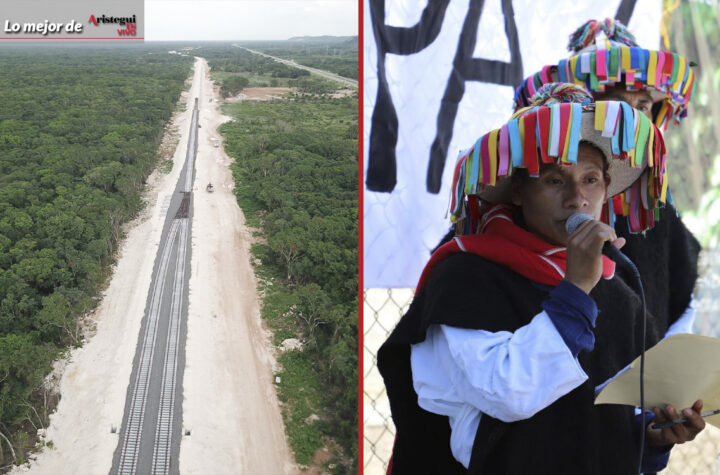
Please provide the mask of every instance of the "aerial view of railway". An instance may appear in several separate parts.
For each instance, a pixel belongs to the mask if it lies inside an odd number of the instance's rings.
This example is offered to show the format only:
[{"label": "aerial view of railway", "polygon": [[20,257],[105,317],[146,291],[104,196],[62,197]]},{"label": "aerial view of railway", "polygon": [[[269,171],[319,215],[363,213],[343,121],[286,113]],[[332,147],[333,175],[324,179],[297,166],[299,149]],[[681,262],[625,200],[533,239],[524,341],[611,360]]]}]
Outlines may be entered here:
[{"label": "aerial view of railway", "polygon": [[[353,2],[339,1],[331,13],[346,12],[341,30],[324,30],[311,21],[295,35],[267,36],[247,28],[244,35],[219,23],[202,37],[187,40],[153,25],[150,4],[146,5],[145,44],[119,47],[110,43],[62,44],[0,43],[0,91],[5,99],[0,112],[0,473],[62,474],[351,473],[357,470],[358,327],[357,322],[357,8]],[[242,2],[244,16],[252,9],[255,23],[273,21],[272,2]],[[300,11],[318,11],[313,1],[302,1]],[[204,15],[187,7],[186,15]]]}]

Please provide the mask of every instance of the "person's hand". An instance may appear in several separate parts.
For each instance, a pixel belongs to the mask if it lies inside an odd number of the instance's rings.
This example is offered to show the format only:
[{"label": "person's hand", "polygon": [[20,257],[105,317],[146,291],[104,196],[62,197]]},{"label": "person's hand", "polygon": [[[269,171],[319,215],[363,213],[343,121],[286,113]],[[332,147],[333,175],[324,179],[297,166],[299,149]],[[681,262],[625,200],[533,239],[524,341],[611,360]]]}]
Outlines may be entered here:
[{"label": "person's hand", "polygon": [[602,248],[605,242],[609,241],[619,249],[625,244],[625,238],[618,238],[613,228],[599,221],[589,220],[583,223],[569,236],[567,246],[567,265],[565,279],[589,294],[602,276]]},{"label": "person's hand", "polygon": [[[702,400],[697,400],[691,408],[687,408],[682,411],[682,415],[679,414],[672,405],[667,405],[664,411],[659,408],[654,408],[655,418],[646,429],[646,440],[649,446],[660,446],[674,444],[681,444],[694,439],[705,427],[705,421],[700,415],[702,410],[703,404]],[[678,423],[663,429],[652,429],[652,424],[659,423],[669,420],[676,419],[683,416],[688,420],[683,423]]]}]

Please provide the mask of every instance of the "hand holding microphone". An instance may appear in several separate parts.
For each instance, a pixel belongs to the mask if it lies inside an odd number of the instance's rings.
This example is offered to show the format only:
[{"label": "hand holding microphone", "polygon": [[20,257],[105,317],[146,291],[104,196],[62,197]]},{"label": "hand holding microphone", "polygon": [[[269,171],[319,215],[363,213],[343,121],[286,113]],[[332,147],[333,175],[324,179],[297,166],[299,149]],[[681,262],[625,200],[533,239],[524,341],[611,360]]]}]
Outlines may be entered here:
[{"label": "hand holding microphone", "polygon": [[625,238],[618,238],[613,228],[595,219],[591,216],[583,213],[576,213],[567,218],[565,227],[568,234],[567,251],[567,266],[565,279],[589,294],[602,276],[602,254],[606,254],[614,260],[628,259],[617,250],[625,244]]}]

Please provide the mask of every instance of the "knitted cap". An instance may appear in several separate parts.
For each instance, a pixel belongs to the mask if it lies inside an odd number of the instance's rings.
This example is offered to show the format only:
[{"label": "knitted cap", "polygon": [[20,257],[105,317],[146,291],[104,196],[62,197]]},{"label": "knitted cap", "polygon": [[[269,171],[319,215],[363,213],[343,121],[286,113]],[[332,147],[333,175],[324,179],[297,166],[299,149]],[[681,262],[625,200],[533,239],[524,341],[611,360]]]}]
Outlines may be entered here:
[{"label": "knitted cap", "polygon": [[525,79],[515,91],[515,109],[530,106],[532,97],[542,85],[553,82],[570,82],[581,85],[594,92],[604,92],[607,87],[624,84],[628,90],[648,90],[655,101],[664,101],[652,118],[656,126],[665,129],[671,118],[677,123],[687,115],[687,109],[694,90],[695,75],[691,67],[696,64],[674,53],[644,49],[638,46],[634,37],[621,22],[607,18],[603,21],[590,20],[570,35],[569,50],[574,54],[556,64],[543,67],[541,71]]},{"label": "knitted cap", "polygon": [[[608,190],[608,198],[623,192],[630,209],[628,214],[632,232],[640,232],[653,226],[656,211],[665,199],[667,184],[665,165],[665,144],[661,133],[648,118],[622,101],[601,101],[593,104],[591,94],[580,86],[566,83],[551,83],[542,87],[533,99],[533,104],[516,112],[507,124],[480,137],[472,148],[460,154],[453,177],[453,193],[451,205],[452,221],[461,224],[459,234],[473,233],[473,222],[461,222],[474,216],[468,206],[475,206],[468,197],[477,197],[489,203],[510,203],[510,177],[515,168],[526,168],[530,176],[538,177],[541,164],[555,163],[569,166],[577,163],[579,141],[587,141],[598,147],[605,156],[611,181]],[[606,222],[612,225],[614,212],[609,208],[604,216]]]}]

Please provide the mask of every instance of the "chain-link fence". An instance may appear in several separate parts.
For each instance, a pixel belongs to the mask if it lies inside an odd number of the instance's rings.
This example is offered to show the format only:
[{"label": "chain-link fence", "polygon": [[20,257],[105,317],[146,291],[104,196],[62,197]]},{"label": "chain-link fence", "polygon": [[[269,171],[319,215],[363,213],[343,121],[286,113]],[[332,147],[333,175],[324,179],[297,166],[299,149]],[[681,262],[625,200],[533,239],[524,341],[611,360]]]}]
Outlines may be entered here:
[{"label": "chain-link fence", "polygon": [[[412,299],[414,289],[366,289],[364,295],[364,473],[370,475],[384,474],[390,457],[395,431],[384,386],[376,366],[378,349],[407,309]],[[709,336],[720,337],[720,274],[720,249],[704,252],[701,256],[701,277],[696,288],[696,318],[694,332]],[[720,475],[720,429],[708,425],[695,441],[673,448],[670,464],[663,474],[711,474]]]},{"label": "chain-link fence", "polygon": [[364,432],[364,470],[366,474],[384,474],[391,453],[395,430],[390,414],[390,409],[383,382],[377,368],[377,350],[409,306],[413,296],[413,289],[367,289],[364,293],[364,311],[363,315],[364,329],[363,351],[364,381]]}]

